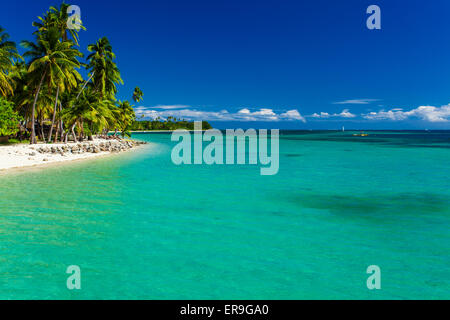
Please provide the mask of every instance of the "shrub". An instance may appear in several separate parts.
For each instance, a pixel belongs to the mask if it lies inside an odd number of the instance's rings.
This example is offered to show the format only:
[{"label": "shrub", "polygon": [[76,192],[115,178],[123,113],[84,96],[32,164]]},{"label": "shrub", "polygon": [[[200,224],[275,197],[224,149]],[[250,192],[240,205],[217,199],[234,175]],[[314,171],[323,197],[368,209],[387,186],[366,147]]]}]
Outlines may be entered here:
[{"label": "shrub", "polygon": [[13,103],[6,100],[0,97],[0,136],[8,136],[16,134],[19,130],[19,124],[20,118],[17,112],[14,111],[13,107]]}]

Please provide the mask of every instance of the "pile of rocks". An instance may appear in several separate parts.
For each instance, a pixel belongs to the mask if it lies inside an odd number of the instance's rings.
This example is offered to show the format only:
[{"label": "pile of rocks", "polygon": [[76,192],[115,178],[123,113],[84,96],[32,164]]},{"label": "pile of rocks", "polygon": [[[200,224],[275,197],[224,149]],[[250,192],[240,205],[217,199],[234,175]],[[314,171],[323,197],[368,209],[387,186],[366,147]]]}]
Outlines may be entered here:
[{"label": "pile of rocks", "polygon": [[125,151],[139,145],[145,144],[146,142],[139,141],[125,140],[107,140],[109,141],[93,142],[87,142],[71,144],[67,144],[54,146],[49,145],[36,148],[36,151],[42,154],[57,154],[64,155],[67,153],[77,154],[88,153],[113,152],[118,152]]}]

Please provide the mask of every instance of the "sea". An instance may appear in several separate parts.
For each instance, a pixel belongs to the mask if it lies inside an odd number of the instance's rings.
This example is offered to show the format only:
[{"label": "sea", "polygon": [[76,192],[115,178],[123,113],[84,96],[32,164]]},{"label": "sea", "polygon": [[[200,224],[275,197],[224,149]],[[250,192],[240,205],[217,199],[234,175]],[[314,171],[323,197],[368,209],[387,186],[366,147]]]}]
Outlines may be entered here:
[{"label": "sea", "polygon": [[[276,175],[260,175],[261,164],[185,164],[175,165],[170,154],[177,142],[171,140],[171,133],[134,133],[132,138],[150,143],[133,151],[96,159],[14,171],[0,174],[0,299],[357,299],[450,299],[450,131],[365,131],[369,136],[354,136],[360,132],[320,131],[280,131],[279,139],[279,169]],[[67,284],[73,280],[70,266],[78,266],[80,290]],[[379,287],[370,286],[375,276]]]}]

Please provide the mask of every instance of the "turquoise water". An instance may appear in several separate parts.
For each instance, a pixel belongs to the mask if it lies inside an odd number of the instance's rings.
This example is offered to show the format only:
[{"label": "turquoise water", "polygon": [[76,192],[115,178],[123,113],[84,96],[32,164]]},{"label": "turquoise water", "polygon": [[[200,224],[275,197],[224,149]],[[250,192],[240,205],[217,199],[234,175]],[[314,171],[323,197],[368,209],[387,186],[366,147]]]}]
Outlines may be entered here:
[{"label": "turquoise water", "polygon": [[[276,176],[261,176],[256,165],[173,165],[170,156],[172,143],[169,134],[137,134],[133,137],[152,143],[137,152],[99,159],[0,175],[0,299],[356,299],[450,299],[450,287],[450,132],[371,132],[370,137],[354,137],[348,132],[283,132],[280,138],[280,170]],[[81,267],[81,290],[67,290],[65,270],[70,264]],[[366,269],[370,264],[381,267],[381,290],[368,290]]]}]

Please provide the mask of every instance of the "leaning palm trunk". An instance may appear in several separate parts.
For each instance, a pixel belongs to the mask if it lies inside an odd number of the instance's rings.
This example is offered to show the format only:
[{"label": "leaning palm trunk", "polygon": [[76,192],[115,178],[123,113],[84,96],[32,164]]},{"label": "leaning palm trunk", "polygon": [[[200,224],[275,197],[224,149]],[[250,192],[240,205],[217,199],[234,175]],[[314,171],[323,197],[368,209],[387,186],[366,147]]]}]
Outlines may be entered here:
[{"label": "leaning palm trunk", "polygon": [[64,135],[64,143],[68,143],[68,137],[71,132],[73,136],[74,137],[74,141],[77,142],[76,136],[75,135],[74,128],[76,125],[76,123],[74,123],[71,127],[67,129]]},{"label": "leaning palm trunk", "polygon": [[78,100],[79,97],[83,91],[89,81],[91,80],[95,73],[95,71],[94,71],[87,81],[84,84],[82,88],[78,94],[75,100],[75,101]]},{"label": "leaning palm trunk", "polygon": [[[78,142],[75,134],[74,129],[76,125],[76,121],[72,126],[70,130],[69,128],[65,134],[65,143],[69,142],[68,141],[68,138],[69,132],[72,132],[72,134],[74,138],[75,142]],[[85,82],[83,86],[77,96],[75,100],[75,102],[76,102],[81,94],[85,88],[88,82],[91,80],[95,73],[95,70],[86,82],[85,80]],[[61,127],[62,125],[62,119],[61,121]]]},{"label": "leaning palm trunk", "polygon": [[38,87],[35,96],[32,108],[32,122],[31,133],[30,144],[36,144],[36,140],[35,123],[35,113],[36,105],[39,94],[44,78],[46,74],[47,70],[46,69],[41,79]]},{"label": "leaning palm trunk", "polygon": [[71,130],[72,134],[75,142],[78,142],[75,132],[75,129],[74,131],[76,124],[76,122],[72,125]]},{"label": "leaning palm trunk", "polygon": [[[55,121],[56,114],[58,101],[59,90],[59,86],[57,86],[57,90],[56,95],[54,108],[53,113],[52,121],[49,133],[48,140],[49,144],[51,142],[52,136],[53,128]],[[57,137],[57,132],[56,135]]]}]

